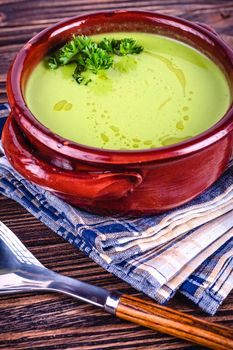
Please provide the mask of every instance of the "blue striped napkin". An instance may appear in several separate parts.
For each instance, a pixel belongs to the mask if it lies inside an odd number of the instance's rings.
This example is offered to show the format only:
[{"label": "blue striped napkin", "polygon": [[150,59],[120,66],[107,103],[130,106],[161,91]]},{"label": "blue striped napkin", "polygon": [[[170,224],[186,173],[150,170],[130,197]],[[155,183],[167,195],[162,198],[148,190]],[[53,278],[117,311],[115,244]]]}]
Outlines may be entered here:
[{"label": "blue striped napkin", "polygon": [[[59,199],[45,190],[27,181],[14,171],[1,150],[2,154],[0,161],[0,193],[18,202],[37,218],[66,240],[84,252],[98,264],[139,290],[153,298],[158,302],[164,304],[178,291],[190,299],[206,312],[213,315],[231,290],[233,286],[233,162],[231,162],[221,178],[207,191],[187,204],[165,213],[148,217],[130,219],[126,218],[104,217],[87,213],[76,208]],[[0,126],[9,112],[8,105],[0,105]]]}]

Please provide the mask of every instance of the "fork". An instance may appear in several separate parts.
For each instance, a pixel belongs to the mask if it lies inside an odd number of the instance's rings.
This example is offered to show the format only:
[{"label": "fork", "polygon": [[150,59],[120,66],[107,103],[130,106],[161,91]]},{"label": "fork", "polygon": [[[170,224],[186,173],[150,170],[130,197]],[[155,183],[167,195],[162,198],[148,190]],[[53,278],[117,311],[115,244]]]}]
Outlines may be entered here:
[{"label": "fork", "polygon": [[106,290],[54,272],[43,266],[22,243],[11,230],[0,221],[0,294],[39,291],[47,291],[60,292],[103,308],[104,310],[121,318],[152,329],[165,333],[208,347],[212,349],[229,350],[233,349],[233,330],[225,327],[196,318],[163,306],[157,305],[155,303],[130,296],[117,293],[111,293]]}]

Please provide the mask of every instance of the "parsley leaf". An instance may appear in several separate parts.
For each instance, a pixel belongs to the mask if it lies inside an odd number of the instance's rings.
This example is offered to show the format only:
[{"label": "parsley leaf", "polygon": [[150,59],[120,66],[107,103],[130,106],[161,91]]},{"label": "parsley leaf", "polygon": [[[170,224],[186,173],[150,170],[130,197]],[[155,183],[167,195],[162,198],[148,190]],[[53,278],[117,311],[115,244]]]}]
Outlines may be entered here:
[{"label": "parsley leaf", "polygon": [[113,57],[107,53],[107,52],[102,49],[98,47],[93,46],[89,52],[86,61],[86,68],[95,74],[96,74],[101,70],[106,70],[113,66]]},{"label": "parsley leaf", "polygon": [[125,38],[120,40],[104,38],[98,45],[101,48],[110,53],[113,53],[119,56],[131,54],[139,54],[142,50],[143,52],[143,47],[137,44],[137,43],[134,39],[130,38]]}]

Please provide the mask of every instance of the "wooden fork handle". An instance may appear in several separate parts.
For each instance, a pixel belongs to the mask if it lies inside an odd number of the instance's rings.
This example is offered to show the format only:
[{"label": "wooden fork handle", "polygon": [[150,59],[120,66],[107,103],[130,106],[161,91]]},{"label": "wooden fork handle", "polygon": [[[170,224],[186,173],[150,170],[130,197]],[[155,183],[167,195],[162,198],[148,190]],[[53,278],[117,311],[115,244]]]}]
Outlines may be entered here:
[{"label": "wooden fork handle", "polygon": [[152,329],[164,333],[213,349],[222,350],[229,350],[233,349],[233,329],[228,328],[196,318],[163,306],[158,305],[148,301],[125,295],[121,295],[118,305],[116,309],[116,314],[118,317],[132,322]]}]

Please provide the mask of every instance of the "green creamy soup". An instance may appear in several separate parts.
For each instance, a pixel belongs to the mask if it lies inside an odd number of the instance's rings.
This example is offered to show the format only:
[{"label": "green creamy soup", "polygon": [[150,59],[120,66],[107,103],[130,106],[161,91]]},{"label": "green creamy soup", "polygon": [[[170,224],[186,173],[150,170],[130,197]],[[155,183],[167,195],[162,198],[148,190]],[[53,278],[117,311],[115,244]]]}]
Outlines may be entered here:
[{"label": "green creamy soup", "polygon": [[48,69],[45,60],[38,64],[32,73],[26,86],[25,97],[28,106],[38,121],[58,135],[81,144],[100,148],[120,150],[135,150],[153,148],[170,145],[192,137],[206,130],[219,121],[229,107],[230,101],[230,94],[229,87],[224,75],[214,62],[204,55],[191,47],[178,41],[162,36],[145,33],[125,33],[121,32],[94,36],[91,38],[97,42],[105,37],[119,39],[127,37],[134,39],[145,48],[139,55],[115,56],[113,68],[90,75],[92,80],[88,85],[79,84],[71,77],[76,65],[72,64],[53,70]]}]

